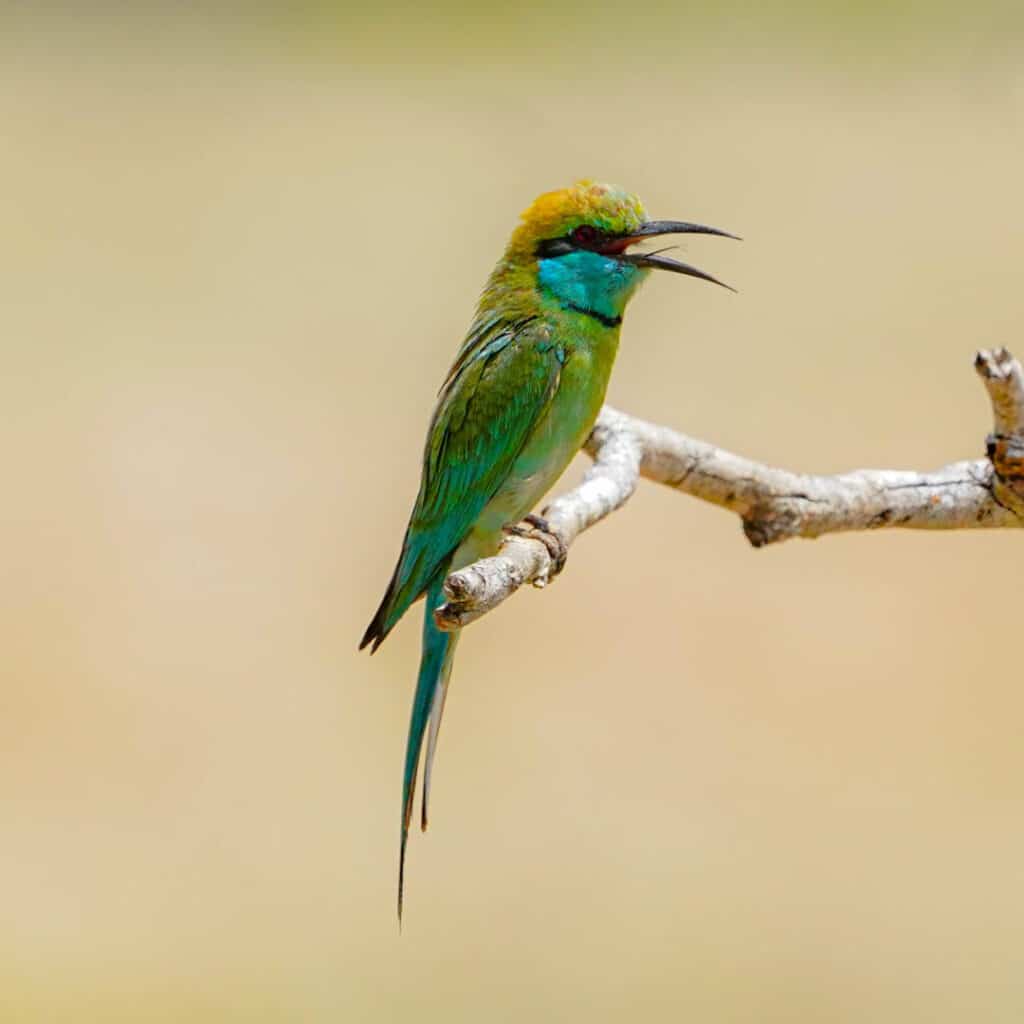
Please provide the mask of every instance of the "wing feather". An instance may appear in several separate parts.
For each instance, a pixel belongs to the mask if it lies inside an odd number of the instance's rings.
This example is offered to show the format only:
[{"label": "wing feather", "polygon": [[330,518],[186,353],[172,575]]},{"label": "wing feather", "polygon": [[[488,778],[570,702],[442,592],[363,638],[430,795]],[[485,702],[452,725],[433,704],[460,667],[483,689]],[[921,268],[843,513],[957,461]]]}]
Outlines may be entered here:
[{"label": "wing feather", "polygon": [[360,646],[380,644],[409,606],[422,594],[441,565],[453,554],[489,501],[505,481],[517,457],[557,389],[561,364],[547,338],[547,330],[536,318],[516,321],[492,321],[471,333],[461,349],[441,391],[428,434],[420,488],[392,580]]}]

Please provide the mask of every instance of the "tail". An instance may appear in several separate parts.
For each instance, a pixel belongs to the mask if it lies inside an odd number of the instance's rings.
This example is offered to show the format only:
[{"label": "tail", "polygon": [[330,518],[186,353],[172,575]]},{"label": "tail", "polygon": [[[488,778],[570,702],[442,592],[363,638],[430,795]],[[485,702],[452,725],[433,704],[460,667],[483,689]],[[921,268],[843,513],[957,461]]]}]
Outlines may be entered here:
[{"label": "tail", "polygon": [[398,916],[401,923],[403,902],[405,855],[413,807],[418,769],[424,736],[429,721],[430,728],[426,757],[421,825],[425,830],[432,764],[458,633],[440,631],[435,625],[432,611],[443,602],[442,587],[447,571],[447,562],[427,588],[420,668],[411,714],[404,769],[398,893]]}]

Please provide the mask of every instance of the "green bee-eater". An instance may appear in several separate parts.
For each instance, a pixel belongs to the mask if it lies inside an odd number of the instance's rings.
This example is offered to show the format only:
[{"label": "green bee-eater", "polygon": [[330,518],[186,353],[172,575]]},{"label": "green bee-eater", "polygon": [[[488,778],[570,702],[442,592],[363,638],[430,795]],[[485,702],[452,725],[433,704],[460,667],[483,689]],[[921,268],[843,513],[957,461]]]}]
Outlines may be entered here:
[{"label": "green bee-eater", "polygon": [[458,633],[438,630],[432,612],[443,602],[442,587],[447,574],[497,551],[507,528],[523,519],[556,481],[586,439],[602,405],[616,353],[624,308],[652,267],[720,283],[698,269],[656,253],[630,253],[633,244],[665,234],[694,233],[735,237],[716,229],[685,222],[648,220],[639,198],[616,187],[582,181],[571,187],[540,196],[526,211],[484,289],[472,325],[441,388],[427,436],[420,487],[393,577],[360,645],[378,647],[412,603],[426,594],[421,661],[411,716],[404,768],[397,909],[401,918],[405,854],[423,738],[429,721],[421,821],[426,828],[431,769]]}]

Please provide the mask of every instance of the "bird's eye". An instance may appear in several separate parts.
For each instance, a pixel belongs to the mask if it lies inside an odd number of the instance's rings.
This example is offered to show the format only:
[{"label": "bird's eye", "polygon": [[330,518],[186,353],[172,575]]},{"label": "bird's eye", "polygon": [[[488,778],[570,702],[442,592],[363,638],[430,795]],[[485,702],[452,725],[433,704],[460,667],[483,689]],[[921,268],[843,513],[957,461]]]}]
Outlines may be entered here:
[{"label": "bird's eye", "polygon": [[592,246],[598,241],[600,234],[597,229],[590,225],[585,224],[574,229],[571,234],[571,238],[574,244],[581,246]]}]

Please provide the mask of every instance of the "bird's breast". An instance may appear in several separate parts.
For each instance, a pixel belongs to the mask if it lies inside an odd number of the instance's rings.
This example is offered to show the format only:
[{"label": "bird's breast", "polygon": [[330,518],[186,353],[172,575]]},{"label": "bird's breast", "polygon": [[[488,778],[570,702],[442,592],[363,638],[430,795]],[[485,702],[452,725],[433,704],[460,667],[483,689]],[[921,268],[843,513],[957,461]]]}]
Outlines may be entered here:
[{"label": "bird's breast", "polygon": [[489,534],[500,533],[502,526],[518,521],[536,506],[565,470],[588,436],[603,403],[614,353],[608,359],[587,346],[567,348],[556,391],[545,411],[531,431],[506,480],[485,509],[477,525],[477,530]]}]

